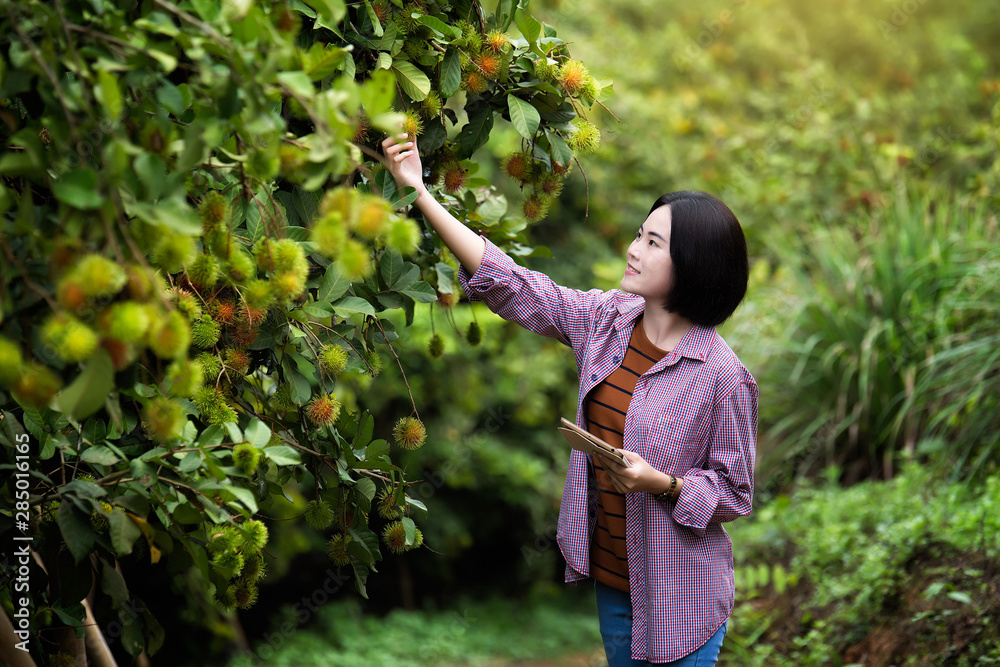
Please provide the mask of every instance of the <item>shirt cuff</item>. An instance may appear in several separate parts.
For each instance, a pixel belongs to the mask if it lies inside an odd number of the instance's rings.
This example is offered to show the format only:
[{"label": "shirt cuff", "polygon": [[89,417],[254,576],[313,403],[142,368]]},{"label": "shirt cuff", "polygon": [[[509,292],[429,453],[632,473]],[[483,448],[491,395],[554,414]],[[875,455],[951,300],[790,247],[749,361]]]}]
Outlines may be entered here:
[{"label": "shirt cuff", "polygon": [[673,507],[672,516],[676,522],[689,528],[699,537],[703,536],[718,504],[718,498],[710,482],[703,475],[691,474],[695,471],[691,471],[684,476],[684,482],[679,495]]},{"label": "shirt cuff", "polygon": [[512,274],[516,264],[512,259],[490,240],[481,235],[485,242],[484,253],[479,267],[474,274],[470,274],[464,266],[460,266],[459,279],[461,286],[471,300],[481,300],[477,293],[486,291],[498,283],[507,280]]}]

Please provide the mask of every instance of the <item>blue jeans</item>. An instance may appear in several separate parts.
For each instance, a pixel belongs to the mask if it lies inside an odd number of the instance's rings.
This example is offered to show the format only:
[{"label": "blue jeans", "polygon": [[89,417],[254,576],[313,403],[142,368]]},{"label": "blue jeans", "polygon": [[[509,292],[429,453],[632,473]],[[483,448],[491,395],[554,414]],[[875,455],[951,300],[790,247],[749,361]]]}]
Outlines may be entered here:
[{"label": "blue jeans", "polygon": [[[631,658],[632,611],[630,595],[600,582],[595,581],[599,623],[609,667],[646,667],[652,664],[644,660],[635,660]],[[728,627],[728,619],[706,643],[691,653],[677,660],[665,663],[654,663],[671,667],[709,667],[715,665]]]}]

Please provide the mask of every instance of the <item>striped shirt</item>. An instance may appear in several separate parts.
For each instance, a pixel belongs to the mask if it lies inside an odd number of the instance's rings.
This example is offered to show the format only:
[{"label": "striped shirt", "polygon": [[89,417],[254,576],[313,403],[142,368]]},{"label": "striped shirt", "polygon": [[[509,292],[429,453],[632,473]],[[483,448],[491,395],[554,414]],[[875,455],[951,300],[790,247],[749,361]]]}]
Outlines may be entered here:
[{"label": "striped shirt", "polygon": [[[585,401],[588,430],[619,449],[622,445],[626,413],[638,378],[668,353],[652,345],[645,334],[640,316],[633,330],[622,365],[593,389]],[[626,550],[626,495],[616,490],[598,456],[590,456],[597,485],[597,502],[596,527],[591,546],[591,574],[594,579],[624,592],[629,592],[627,548]]]},{"label": "striped shirt", "polygon": [[[728,618],[734,606],[734,574],[731,543],[722,523],[751,513],[757,425],[757,384],[715,329],[695,325],[667,355],[637,379],[623,427],[623,449],[635,452],[657,470],[684,478],[683,488],[675,502],[662,502],[646,492],[626,494],[626,540],[633,619],[631,645],[632,658],[669,663],[702,646]],[[582,291],[560,286],[544,274],[519,266],[488,239],[480,267],[471,277],[463,267],[459,278],[470,300],[483,300],[493,312],[536,333],[554,338],[574,349],[580,383],[576,424],[585,428],[583,399],[621,364],[635,322],[645,308],[644,298],[617,290]],[[566,562],[566,580],[573,583],[590,577],[590,545],[596,517],[596,495],[590,487],[586,455],[572,449],[560,509],[557,540]]]}]

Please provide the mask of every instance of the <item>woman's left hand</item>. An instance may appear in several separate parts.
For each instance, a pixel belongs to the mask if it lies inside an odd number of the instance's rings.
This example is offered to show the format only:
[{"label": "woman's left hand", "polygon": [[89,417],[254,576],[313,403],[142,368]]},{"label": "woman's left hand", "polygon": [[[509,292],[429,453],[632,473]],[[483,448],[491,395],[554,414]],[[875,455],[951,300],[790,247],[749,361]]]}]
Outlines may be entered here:
[{"label": "woman's left hand", "polygon": [[605,464],[606,469],[614,476],[626,492],[633,492],[642,491],[656,494],[661,493],[670,487],[670,476],[657,470],[651,466],[637,453],[619,449],[631,464],[630,468],[622,466],[609,461]]}]

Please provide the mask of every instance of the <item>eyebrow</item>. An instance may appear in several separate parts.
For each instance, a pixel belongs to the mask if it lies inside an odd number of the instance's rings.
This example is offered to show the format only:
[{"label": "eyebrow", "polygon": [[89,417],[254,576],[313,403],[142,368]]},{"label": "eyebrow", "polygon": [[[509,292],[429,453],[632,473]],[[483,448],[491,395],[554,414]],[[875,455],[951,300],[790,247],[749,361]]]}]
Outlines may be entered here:
[{"label": "eyebrow", "polygon": [[[647,234],[660,240],[665,243],[666,243],[666,239],[657,233],[651,231]],[[644,225],[640,225],[639,231],[642,233]]]}]

